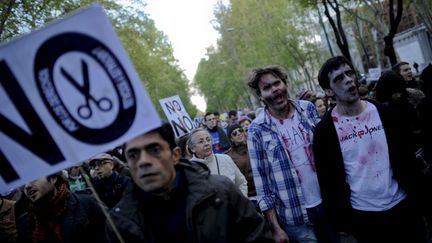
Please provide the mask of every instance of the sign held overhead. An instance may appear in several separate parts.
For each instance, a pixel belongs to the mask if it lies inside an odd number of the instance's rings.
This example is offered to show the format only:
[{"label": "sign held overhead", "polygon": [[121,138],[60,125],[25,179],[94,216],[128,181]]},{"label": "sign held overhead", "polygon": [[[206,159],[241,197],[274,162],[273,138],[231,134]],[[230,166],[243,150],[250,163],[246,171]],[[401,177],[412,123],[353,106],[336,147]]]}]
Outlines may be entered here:
[{"label": "sign held overhead", "polygon": [[183,105],[178,95],[162,99],[159,100],[161,106],[166,116],[173,128],[176,137],[180,137],[183,135],[187,134],[191,131],[196,128],[194,121],[190,117]]},{"label": "sign held overhead", "polygon": [[31,181],[69,167],[95,154],[112,148],[138,135],[160,126],[161,121],[138,76],[102,8],[98,4],[21,38],[15,40],[0,47],[0,191],[6,191]]}]

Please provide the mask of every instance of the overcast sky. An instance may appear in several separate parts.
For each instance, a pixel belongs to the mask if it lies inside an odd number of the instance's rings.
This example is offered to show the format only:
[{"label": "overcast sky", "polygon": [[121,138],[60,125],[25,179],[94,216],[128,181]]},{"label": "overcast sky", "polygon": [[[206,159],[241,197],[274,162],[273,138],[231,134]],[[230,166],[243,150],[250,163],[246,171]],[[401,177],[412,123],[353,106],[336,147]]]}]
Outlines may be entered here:
[{"label": "overcast sky", "polygon": [[[167,35],[174,49],[174,55],[179,61],[181,68],[185,70],[185,73],[189,80],[192,80],[199,62],[205,55],[207,47],[215,44],[219,35],[212,27],[210,21],[214,19],[213,12],[213,8],[218,0],[146,0],[147,6],[146,11],[155,22],[156,27]],[[206,107],[203,97],[193,96],[192,101],[201,111],[205,111]]]}]

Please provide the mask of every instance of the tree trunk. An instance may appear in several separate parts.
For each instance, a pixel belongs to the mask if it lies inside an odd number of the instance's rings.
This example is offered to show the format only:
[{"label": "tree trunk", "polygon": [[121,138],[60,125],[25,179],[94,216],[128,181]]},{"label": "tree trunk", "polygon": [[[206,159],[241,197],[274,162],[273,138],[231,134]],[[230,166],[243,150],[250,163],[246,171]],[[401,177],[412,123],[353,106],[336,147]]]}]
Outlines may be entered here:
[{"label": "tree trunk", "polygon": [[[329,0],[322,0],[322,2],[325,8],[324,13],[328,19],[331,25],[335,35],[336,41],[337,44],[343,56],[349,60],[352,64],[352,59],[349,51],[349,47],[344,30],[342,24],[338,1],[334,0],[334,4]],[[336,23],[330,14],[328,10],[328,4],[333,9],[336,15]]]},{"label": "tree trunk", "polygon": [[393,0],[389,0],[389,9],[390,29],[388,34],[384,38],[385,47],[384,48],[384,54],[388,57],[390,62],[392,66],[396,64],[397,63],[397,59],[393,44],[393,40],[402,17],[403,9],[403,1],[401,0],[397,0],[397,8],[396,17],[395,17]]},{"label": "tree trunk", "polygon": [[392,66],[396,64],[397,63],[397,59],[395,51],[393,45],[393,36],[388,35],[384,37],[384,41],[385,45],[384,50],[384,54],[388,57],[390,62]]},{"label": "tree trunk", "polygon": [[322,19],[322,16],[318,6],[318,3],[317,5],[317,9],[319,20],[319,22],[324,32],[325,37],[327,44],[328,45],[331,56],[334,57],[335,55],[328,36],[328,32],[327,32],[326,28]]},{"label": "tree trunk", "polygon": [[[358,41],[360,44],[363,52],[365,56],[365,60],[367,69],[365,69],[366,72],[370,67],[370,62],[369,53],[364,43],[365,43],[362,33],[362,31],[360,28],[360,26],[358,18],[355,18],[355,25],[357,29],[358,35]],[[363,63],[363,70],[365,65]]]},{"label": "tree trunk", "polygon": [[379,34],[377,30],[374,28],[370,31],[372,31],[373,42],[374,44],[374,48],[376,59],[376,63],[377,67],[381,69],[382,68],[381,59],[381,49],[379,43],[381,43],[382,42],[378,41],[377,35]]}]

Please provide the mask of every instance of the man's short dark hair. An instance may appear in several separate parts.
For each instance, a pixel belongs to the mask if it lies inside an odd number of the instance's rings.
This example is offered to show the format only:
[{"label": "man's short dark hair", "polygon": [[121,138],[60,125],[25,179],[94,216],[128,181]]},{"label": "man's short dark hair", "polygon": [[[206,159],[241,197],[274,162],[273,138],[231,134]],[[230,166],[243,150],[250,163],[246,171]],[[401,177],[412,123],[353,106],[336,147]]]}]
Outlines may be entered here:
[{"label": "man's short dark hair", "polygon": [[159,133],[164,140],[169,144],[171,150],[178,146],[177,145],[175,139],[175,135],[172,127],[170,123],[166,122],[162,122],[164,123],[159,127],[149,132],[155,132]]},{"label": "man's short dark hair", "polygon": [[57,180],[55,184],[55,187],[59,188],[61,184],[67,184],[67,180],[64,175],[62,171],[60,171],[53,174],[49,174],[51,175],[46,176],[47,181],[51,180],[49,179],[53,179],[57,178]]},{"label": "man's short dark hair", "polygon": [[229,110],[228,117],[230,118],[232,116],[237,116],[237,111],[235,110],[231,110],[230,112]]},{"label": "man's short dark hair", "polygon": [[204,115],[204,119],[205,123],[207,120],[207,116],[212,115],[214,115],[214,112],[206,112]]},{"label": "man's short dark hair", "polygon": [[[172,127],[170,123],[164,121],[161,126],[146,133],[146,134],[149,133],[155,132],[159,133],[162,138],[168,143],[171,150],[178,146],[177,145],[175,139],[175,135]],[[126,143],[124,143],[122,147],[123,155],[124,157],[125,155]]]},{"label": "man's short dark hair", "polygon": [[247,85],[251,88],[255,95],[259,97],[261,95],[259,87],[259,81],[262,76],[268,74],[270,74],[276,77],[280,78],[285,85],[287,84],[287,75],[284,69],[281,67],[277,65],[271,65],[269,66],[261,67],[253,69],[248,78]]},{"label": "man's short dark hair", "polygon": [[329,59],[323,64],[319,72],[318,77],[318,82],[322,89],[329,89],[330,87],[330,81],[328,76],[330,72],[331,72],[346,64],[351,67],[351,68],[355,73],[355,70],[352,64],[348,59],[343,56],[337,56]]},{"label": "man's short dark hair", "polygon": [[399,74],[400,70],[400,66],[405,65],[409,65],[409,63],[407,62],[402,61],[400,62],[399,62],[392,66],[392,70],[398,72]]}]

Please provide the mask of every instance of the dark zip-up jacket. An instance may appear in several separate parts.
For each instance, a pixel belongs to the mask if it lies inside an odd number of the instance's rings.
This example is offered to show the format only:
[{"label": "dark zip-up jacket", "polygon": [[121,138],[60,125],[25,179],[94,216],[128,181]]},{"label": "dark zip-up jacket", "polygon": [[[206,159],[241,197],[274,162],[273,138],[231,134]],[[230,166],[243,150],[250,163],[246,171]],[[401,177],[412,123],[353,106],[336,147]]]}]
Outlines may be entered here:
[{"label": "dark zip-up jacket", "polygon": [[[187,182],[186,214],[187,242],[259,242],[270,240],[271,234],[265,226],[265,222],[262,216],[258,214],[252,203],[246,198],[242,194],[230,180],[224,176],[210,175],[209,170],[197,163],[186,160],[181,160],[176,166],[176,170],[182,170]],[[140,201],[140,189],[133,183],[129,183],[126,194],[120,202],[112,209],[110,213],[115,225],[125,241],[126,242],[157,242],[154,233],[149,229],[152,222],[148,222],[141,209],[143,202]],[[118,241],[111,228],[107,226],[107,235],[111,242],[116,242]]]},{"label": "dark zip-up jacket", "polygon": [[[351,191],[349,185],[346,181],[346,176],[342,154],[336,130],[329,110],[317,126],[314,135],[314,140],[313,147],[318,178],[320,186],[323,204],[335,226],[337,231],[347,232],[351,232],[351,225],[350,216],[352,209],[350,198]],[[409,135],[406,124],[402,123],[400,119],[385,106],[368,100],[376,106],[383,126],[388,146],[390,165],[393,171],[393,176],[403,190],[407,193],[409,201],[418,206],[417,209],[422,209],[424,201],[422,198],[424,194],[422,176],[420,171],[416,164],[409,141]]]}]

